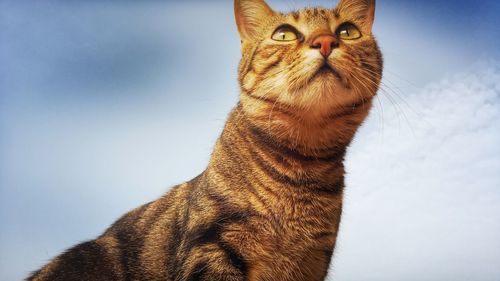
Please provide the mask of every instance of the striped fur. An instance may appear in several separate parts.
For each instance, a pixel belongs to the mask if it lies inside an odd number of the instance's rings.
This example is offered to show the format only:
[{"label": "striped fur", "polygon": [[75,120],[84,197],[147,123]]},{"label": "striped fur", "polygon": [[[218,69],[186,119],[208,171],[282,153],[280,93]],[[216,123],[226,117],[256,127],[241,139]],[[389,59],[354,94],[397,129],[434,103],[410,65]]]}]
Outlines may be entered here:
[{"label": "striped fur", "polygon": [[[116,280],[221,281],[319,281],[325,278],[334,249],[341,216],[344,185],[344,155],[356,131],[368,114],[382,76],[382,56],[371,33],[374,0],[343,0],[336,9],[309,8],[287,14],[275,12],[261,0],[235,0],[237,22],[242,40],[242,58],[239,69],[240,101],[229,116],[223,132],[217,142],[207,169],[199,176],[174,188],[159,199],[129,212],[96,239],[73,247],[33,274],[28,280]],[[341,42],[327,59],[336,71],[327,73],[318,72],[323,60],[318,50],[311,47],[311,40],[318,34],[335,34],[336,27],[345,22],[350,22],[358,26],[364,36],[352,42]],[[275,29],[282,24],[291,25],[301,33],[302,39],[290,42],[277,42],[270,39]]]}]

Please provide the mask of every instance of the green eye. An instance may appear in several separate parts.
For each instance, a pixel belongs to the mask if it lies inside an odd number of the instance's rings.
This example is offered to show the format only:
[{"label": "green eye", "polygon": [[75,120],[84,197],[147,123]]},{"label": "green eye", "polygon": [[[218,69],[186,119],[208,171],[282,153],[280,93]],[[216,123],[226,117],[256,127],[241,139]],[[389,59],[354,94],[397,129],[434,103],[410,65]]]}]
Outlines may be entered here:
[{"label": "green eye", "polygon": [[350,23],[344,23],[337,29],[337,33],[340,39],[345,40],[353,40],[358,39],[361,37],[361,33],[357,27]]},{"label": "green eye", "polygon": [[285,26],[277,29],[272,36],[272,39],[276,41],[280,41],[285,42],[290,41],[294,41],[298,39],[297,33],[290,27],[286,26]]}]

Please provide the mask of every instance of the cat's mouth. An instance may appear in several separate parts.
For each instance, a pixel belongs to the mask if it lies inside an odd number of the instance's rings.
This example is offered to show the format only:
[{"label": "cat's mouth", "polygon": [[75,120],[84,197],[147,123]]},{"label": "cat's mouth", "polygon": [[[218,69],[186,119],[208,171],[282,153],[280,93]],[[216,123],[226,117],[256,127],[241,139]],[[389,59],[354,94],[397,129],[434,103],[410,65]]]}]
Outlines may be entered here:
[{"label": "cat's mouth", "polygon": [[327,62],[325,61],[322,65],[316,72],[315,76],[322,76],[329,75],[333,75],[338,79],[339,79],[340,81],[341,77],[338,71],[332,66]]}]

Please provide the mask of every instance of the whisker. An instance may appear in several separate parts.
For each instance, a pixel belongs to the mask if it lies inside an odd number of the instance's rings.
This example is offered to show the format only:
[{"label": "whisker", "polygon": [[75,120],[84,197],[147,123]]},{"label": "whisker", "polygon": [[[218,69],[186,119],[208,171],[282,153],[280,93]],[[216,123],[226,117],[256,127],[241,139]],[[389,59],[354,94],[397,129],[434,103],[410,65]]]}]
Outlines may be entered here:
[{"label": "whisker", "polygon": [[[398,118],[398,127],[401,127],[401,121],[400,116],[404,119],[409,128],[413,131],[413,127],[411,122],[406,113],[397,101],[392,96],[391,92],[402,99],[399,94],[381,80],[380,74],[366,68],[362,68],[358,66],[352,66],[353,69],[357,71],[362,73],[361,75],[367,78],[366,80],[362,80],[373,85],[371,86],[377,87],[394,107],[396,111]],[[356,72],[354,72],[352,76],[359,82],[363,85],[365,85],[365,83],[359,81],[358,77],[356,77]],[[378,84],[374,81],[375,79],[380,80],[380,84]],[[379,98],[379,102],[381,106],[381,103]]]},{"label": "whisker", "polygon": [[[380,81],[380,85],[379,89],[393,105],[396,108],[397,112],[401,114],[409,126],[413,129],[407,115],[396,99],[391,95],[393,95],[399,98],[408,108],[412,109],[412,108],[406,100],[391,87],[382,81]],[[368,73],[364,73],[370,78],[373,79],[375,75],[379,76],[379,74],[378,73],[374,73],[372,70],[368,69],[361,68],[356,66],[354,66],[355,69],[363,72],[363,71]],[[375,84],[372,80],[368,80],[370,83]]]}]

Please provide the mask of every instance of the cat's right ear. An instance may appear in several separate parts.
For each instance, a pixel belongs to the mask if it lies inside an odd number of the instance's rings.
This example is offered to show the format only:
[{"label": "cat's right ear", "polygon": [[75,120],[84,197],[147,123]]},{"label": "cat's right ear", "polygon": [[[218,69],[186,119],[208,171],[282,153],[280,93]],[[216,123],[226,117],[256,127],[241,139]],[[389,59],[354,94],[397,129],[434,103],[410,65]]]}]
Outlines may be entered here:
[{"label": "cat's right ear", "polygon": [[270,8],[264,0],[234,0],[234,6],[235,16],[238,29],[242,41],[247,40],[254,38],[258,35],[259,31],[262,27],[261,24],[267,20],[265,19],[274,15],[274,11]]},{"label": "cat's right ear", "polygon": [[366,31],[371,32],[372,27],[374,22],[375,12],[376,0],[341,0],[336,9],[342,14],[350,15],[348,17],[354,18],[358,20],[363,24],[362,28]]}]

